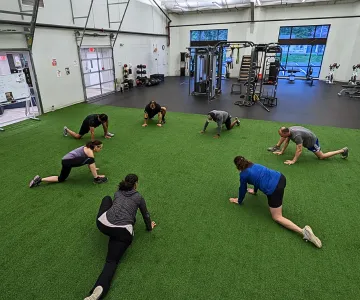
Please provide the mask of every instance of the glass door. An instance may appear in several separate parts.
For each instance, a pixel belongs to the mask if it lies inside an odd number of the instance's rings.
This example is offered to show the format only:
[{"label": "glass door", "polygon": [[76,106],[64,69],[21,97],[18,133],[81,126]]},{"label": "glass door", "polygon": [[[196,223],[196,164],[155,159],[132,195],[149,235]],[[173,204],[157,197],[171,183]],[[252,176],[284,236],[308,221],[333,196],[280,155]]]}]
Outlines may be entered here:
[{"label": "glass door", "polygon": [[80,52],[82,68],[87,100],[96,97],[108,94],[115,91],[114,72],[113,59],[112,54],[112,50],[109,46],[109,48],[81,48]]}]

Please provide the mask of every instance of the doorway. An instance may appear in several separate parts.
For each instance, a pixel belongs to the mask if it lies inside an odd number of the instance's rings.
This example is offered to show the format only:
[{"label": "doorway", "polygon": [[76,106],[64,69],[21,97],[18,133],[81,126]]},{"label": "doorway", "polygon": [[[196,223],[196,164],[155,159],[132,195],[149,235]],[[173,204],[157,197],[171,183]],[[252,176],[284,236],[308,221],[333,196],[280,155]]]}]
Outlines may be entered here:
[{"label": "doorway", "polygon": [[25,120],[29,118],[34,118],[40,115],[41,109],[38,94],[36,87],[36,79],[34,70],[32,65],[29,51],[25,50],[13,51],[0,50],[0,128],[12,124]]},{"label": "doorway", "polygon": [[85,88],[86,96],[86,100],[92,99],[98,97],[111,93],[115,91],[115,77],[113,59],[113,52],[111,47],[93,48],[80,48],[80,56],[81,60],[83,77]]}]

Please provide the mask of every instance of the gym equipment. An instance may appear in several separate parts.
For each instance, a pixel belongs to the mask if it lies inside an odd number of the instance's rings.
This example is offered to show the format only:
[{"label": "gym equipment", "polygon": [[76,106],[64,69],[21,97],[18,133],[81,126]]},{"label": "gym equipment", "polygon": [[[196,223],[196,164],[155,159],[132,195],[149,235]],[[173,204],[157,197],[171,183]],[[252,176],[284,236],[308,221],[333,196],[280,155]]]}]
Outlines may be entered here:
[{"label": "gym equipment", "polygon": [[151,76],[150,74],[150,79],[158,79],[162,82],[164,82],[164,74],[152,74]]},{"label": "gym equipment", "polygon": [[334,81],[334,76],[335,70],[339,68],[340,66],[340,64],[334,63],[333,64],[329,66],[329,74],[330,75],[326,76],[326,83],[331,84],[335,84]]},{"label": "gym equipment", "polygon": [[306,77],[306,81],[310,83],[308,84],[311,86],[313,86],[313,80],[314,80],[312,75],[313,73],[313,69],[311,65],[310,64],[307,70]]},{"label": "gym equipment", "polygon": [[278,77],[280,69],[280,65],[282,50],[278,44],[259,44],[252,47],[252,49],[249,64],[249,71],[247,80],[244,85],[246,88],[246,93],[240,96],[241,100],[233,102],[236,105],[250,107],[256,103],[263,107],[266,111],[271,112],[267,107],[272,107],[277,105],[277,97],[276,97],[278,82]]},{"label": "gym equipment", "polygon": [[353,68],[353,72],[350,81],[349,79],[349,84],[351,84],[355,85],[357,81],[358,71],[360,68],[360,64],[356,64],[358,65],[353,65],[352,70]]},{"label": "gym equipment", "polygon": [[294,83],[296,78],[296,73],[301,72],[299,71],[301,70],[292,68],[288,70],[285,70],[288,72],[289,76],[288,75],[288,80],[290,83]]},{"label": "gym equipment", "polygon": [[[194,73],[194,85],[191,84],[191,76],[189,76],[189,95],[193,95],[195,96],[202,95],[207,96],[209,103],[216,95],[221,93],[221,89],[223,58],[223,51],[227,48],[232,47],[231,51],[233,52],[236,46],[240,48],[251,47],[255,44],[249,41],[220,41],[215,46],[201,47],[190,47],[188,48],[190,56],[193,52],[193,61],[192,61]],[[228,68],[231,68],[232,62],[229,61]]]},{"label": "gym equipment", "polygon": [[216,63],[217,57],[213,48],[211,47],[192,47],[188,49],[191,55],[191,50],[195,51],[193,60],[194,66],[194,87],[192,92],[191,89],[192,86],[191,81],[191,77],[189,77],[189,95],[193,95],[197,96],[200,95],[204,95],[208,97],[208,101],[215,97],[216,73]]},{"label": "gym equipment", "polygon": [[136,74],[138,74],[136,82],[137,87],[138,86],[142,86],[146,85],[147,80],[146,71],[146,65],[138,64],[137,67]]},{"label": "gym equipment", "polygon": [[343,94],[347,95],[351,98],[360,98],[360,82],[358,82],[355,84],[342,85],[343,89],[338,93],[338,96],[342,96]]}]

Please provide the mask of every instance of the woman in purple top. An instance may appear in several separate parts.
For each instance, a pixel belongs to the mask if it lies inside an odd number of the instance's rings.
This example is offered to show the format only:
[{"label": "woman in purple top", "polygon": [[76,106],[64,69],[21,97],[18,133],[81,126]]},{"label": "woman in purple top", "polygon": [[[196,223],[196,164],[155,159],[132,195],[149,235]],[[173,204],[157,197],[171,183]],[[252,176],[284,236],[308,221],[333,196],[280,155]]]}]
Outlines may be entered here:
[{"label": "woman in purple top", "polygon": [[97,172],[98,169],[95,164],[94,154],[101,151],[103,146],[101,141],[96,140],[94,141],[89,141],[86,145],[73,150],[64,156],[62,160],[62,169],[59,176],[53,176],[42,178],[38,175],[37,175],[30,181],[29,186],[30,188],[38,186],[42,182],[60,183],[65,181],[74,167],[80,167],[87,164],[94,178],[94,183],[100,184],[106,182],[107,178],[103,175],[98,175]]},{"label": "woman in purple top", "polygon": [[[279,172],[258,164],[255,164],[240,155],[234,158],[234,163],[236,166],[238,171],[240,171],[240,181],[239,194],[238,198],[230,198],[230,202],[242,205],[246,192],[255,196],[258,190],[262,191],[267,196],[269,207],[273,220],[285,227],[303,236],[304,239],[313,243],[316,247],[321,248],[322,246],[321,240],[315,236],[310,226],[307,225],[303,228],[301,228],[288,219],[283,216],[282,209],[283,197],[286,185],[286,179],[284,175]],[[251,184],[255,188],[247,188],[247,184]]]}]

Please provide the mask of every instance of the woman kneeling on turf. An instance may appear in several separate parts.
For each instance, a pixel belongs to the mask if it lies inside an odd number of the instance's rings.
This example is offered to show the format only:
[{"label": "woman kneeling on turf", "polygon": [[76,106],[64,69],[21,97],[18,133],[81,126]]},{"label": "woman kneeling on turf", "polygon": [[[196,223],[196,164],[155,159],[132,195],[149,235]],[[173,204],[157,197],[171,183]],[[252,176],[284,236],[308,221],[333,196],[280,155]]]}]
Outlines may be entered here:
[{"label": "woman kneeling on turf", "polygon": [[[313,243],[316,247],[321,248],[322,246],[320,239],[315,236],[310,226],[307,225],[302,229],[282,215],[282,204],[284,192],[286,185],[286,179],[284,175],[279,172],[269,169],[261,165],[252,163],[241,156],[237,156],[234,160],[235,165],[240,172],[240,181],[239,194],[238,198],[230,198],[230,202],[240,204],[243,202],[246,192],[255,195],[258,189],[267,195],[268,203],[272,217],[276,222],[289,229],[302,235],[304,239]],[[247,189],[247,185],[248,183],[254,186],[254,189]]]},{"label": "woman kneeling on turf", "polygon": [[100,184],[106,182],[107,178],[103,175],[97,175],[97,169],[95,163],[94,156],[95,152],[100,152],[103,146],[101,141],[96,140],[87,143],[86,145],[73,150],[64,156],[62,160],[62,168],[61,172],[59,176],[53,176],[42,178],[38,175],[34,177],[31,181],[29,185],[30,188],[40,185],[41,182],[46,182],[57,183],[64,182],[70,174],[72,168],[76,167],[80,167],[87,164],[94,178],[94,183]]},{"label": "woman kneeling on turf", "polygon": [[104,197],[100,206],[96,222],[98,228],[101,232],[109,237],[108,248],[105,265],[92,290],[90,296],[83,300],[96,300],[105,297],[110,287],[111,282],[116,270],[120,259],[132,242],[134,231],[133,227],[136,221],[136,213],[139,208],[142,215],[148,231],[150,231],[157,225],[151,221],[149,212],[147,210],[146,203],[143,197],[136,191],[138,183],[138,177],[134,174],[128,174],[125,178],[119,185],[118,191],[114,194],[114,200],[109,196]]}]

